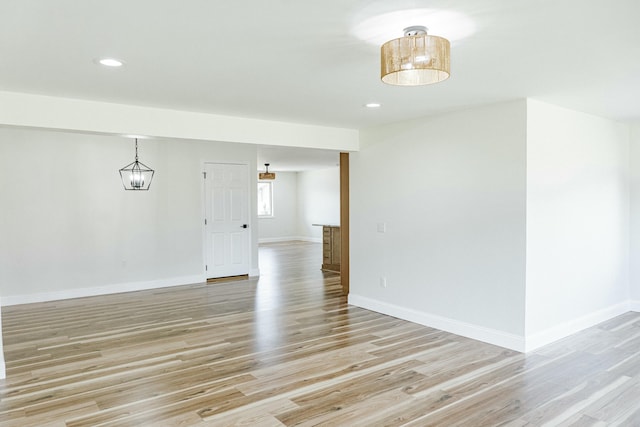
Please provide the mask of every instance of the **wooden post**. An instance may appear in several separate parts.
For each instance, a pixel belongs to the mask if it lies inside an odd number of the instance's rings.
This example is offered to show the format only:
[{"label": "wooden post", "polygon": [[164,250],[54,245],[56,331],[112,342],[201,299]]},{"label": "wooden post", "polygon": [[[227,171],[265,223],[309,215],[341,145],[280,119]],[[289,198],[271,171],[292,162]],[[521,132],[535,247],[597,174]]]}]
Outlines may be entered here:
[{"label": "wooden post", "polygon": [[350,238],[349,225],[349,153],[340,153],[340,217],[341,239],[341,282],[343,293],[346,297],[349,293],[349,279],[350,271],[349,242]]}]

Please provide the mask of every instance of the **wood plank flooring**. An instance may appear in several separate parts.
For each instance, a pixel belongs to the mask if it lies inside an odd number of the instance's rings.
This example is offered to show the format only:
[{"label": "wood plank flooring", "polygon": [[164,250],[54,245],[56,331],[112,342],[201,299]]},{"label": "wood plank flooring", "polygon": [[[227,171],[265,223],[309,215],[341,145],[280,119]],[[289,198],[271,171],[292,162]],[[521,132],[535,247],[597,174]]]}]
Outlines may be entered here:
[{"label": "wood plank flooring", "polygon": [[9,307],[1,310],[8,377],[0,382],[0,426],[314,426],[640,426],[640,313],[629,313],[527,355],[522,354],[347,305],[341,292],[339,275],[320,272],[321,252],[320,244],[297,242],[261,246],[261,279],[193,285],[149,291]]}]

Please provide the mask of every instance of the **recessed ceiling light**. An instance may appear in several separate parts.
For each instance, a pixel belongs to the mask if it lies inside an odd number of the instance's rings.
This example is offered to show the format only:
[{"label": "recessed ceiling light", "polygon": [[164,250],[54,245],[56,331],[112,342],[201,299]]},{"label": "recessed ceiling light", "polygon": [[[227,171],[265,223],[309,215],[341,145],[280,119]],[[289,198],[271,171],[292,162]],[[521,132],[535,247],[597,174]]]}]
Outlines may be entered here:
[{"label": "recessed ceiling light", "polygon": [[368,103],[364,105],[367,108],[377,108],[381,107],[381,104],[379,103]]},{"label": "recessed ceiling light", "polygon": [[112,58],[101,58],[97,60],[98,63],[104,66],[113,67],[120,67],[125,64],[124,63],[124,62],[118,59]]}]

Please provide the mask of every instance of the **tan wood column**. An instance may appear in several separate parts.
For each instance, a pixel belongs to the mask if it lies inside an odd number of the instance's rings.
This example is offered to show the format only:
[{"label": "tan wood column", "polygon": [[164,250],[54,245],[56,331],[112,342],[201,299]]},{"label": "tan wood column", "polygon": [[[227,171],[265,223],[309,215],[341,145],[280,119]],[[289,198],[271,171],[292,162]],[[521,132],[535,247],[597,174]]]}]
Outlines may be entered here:
[{"label": "tan wood column", "polygon": [[349,225],[349,153],[340,153],[340,216],[341,238],[341,282],[343,293],[346,296],[349,292],[350,259],[349,254],[349,242],[350,238]]}]

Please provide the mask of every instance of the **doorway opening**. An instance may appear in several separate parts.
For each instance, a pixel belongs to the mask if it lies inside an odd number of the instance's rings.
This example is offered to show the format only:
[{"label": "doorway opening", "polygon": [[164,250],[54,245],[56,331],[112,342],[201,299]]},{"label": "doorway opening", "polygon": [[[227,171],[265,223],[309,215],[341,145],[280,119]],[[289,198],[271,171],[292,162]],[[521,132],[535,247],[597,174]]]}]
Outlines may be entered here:
[{"label": "doorway opening", "polygon": [[340,273],[345,296],[349,290],[349,192],[349,172],[348,168],[349,154],[334,151],[286,147],[273,147],[259,146],[258,151],[258,173],[263,171],[262,164],[270,163],[270,171],[275,172],[275,178],[267,181],[258,180],[258,189],[270,197],[258,197],[258,227],[259,245],[291,241],[305,241],[320,244],[320,252],[317,258],[317,268]]}]

